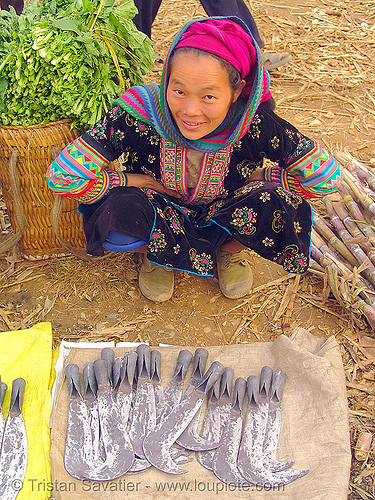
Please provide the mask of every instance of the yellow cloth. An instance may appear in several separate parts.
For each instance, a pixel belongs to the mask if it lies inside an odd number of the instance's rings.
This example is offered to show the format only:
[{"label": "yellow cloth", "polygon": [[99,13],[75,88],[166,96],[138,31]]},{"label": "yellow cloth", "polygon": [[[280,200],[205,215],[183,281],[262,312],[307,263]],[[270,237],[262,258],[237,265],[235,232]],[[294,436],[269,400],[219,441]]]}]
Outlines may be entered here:
[{"label": "yellow cloth", "polygon": [[3,412],[5,419],[8,414],[13,379],[20,377],[24,378],[26,382],[23,410],[28,442],[28,462],[23,487],[17,496],[17,500],[47,500],[50,496],[51,481],[50,452],[50,429],[49,425],[51,410],[51,386],[52,380],[51,376],[52,358],[52,328],[50,323],[39,323],[29,329],[0,333],[0,373],[2,381],[6,383],[8,387],[3,407]]}]

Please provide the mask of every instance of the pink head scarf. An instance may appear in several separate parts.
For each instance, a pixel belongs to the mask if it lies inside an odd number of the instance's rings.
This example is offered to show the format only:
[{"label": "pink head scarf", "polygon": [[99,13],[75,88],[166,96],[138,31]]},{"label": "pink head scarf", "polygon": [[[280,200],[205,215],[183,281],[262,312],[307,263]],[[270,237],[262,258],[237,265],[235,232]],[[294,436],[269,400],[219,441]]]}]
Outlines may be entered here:
[{"label": "pink head scarf", "polygon": [[[257,52],[254,41],[250,34],[236,22],[226,18],[211,18],[204,22],[198,22],[192,23],[181,37],[174,49],[188,47],[197,48],[220,57],[224,59],[234,66],[239,72],[241,76],[247,83],[242,93],[244,95],[248,95],[250,91],[255,70],[257,67]],[[262,100],[268,100],[271,96],[269,90]],[[265,80],[269,81],[266,76]]]}]

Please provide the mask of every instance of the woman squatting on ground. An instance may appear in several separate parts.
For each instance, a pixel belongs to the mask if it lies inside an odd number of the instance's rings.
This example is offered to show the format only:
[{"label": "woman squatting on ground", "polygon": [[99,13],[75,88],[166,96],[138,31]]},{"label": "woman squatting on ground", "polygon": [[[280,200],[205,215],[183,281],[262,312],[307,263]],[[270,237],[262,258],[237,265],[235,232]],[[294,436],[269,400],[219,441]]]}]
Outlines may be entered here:
[{"label": "woman squatting on ground", "polygon": [[[246,25],[237,17],[202,19],[188,23],[180,30],[171,45],[162,73],[160,86],[153,84],[132,87],[114,102],[112,108],[97,124],[65,148],[48,169],[47,181],[51,189],[60,195],[74,197],[80,202],[88,254],[99,256],[107,249],[118,251],[139,251],[144,253],[139,279],[140,291],[153,301],[166,301],[172,296],[174,283],[173,269],[183,270],[205,278],[214,275],[215,262],[221,292],[228,298],[239,298],[250,292],[253,280],[248,258],[248,249],[282,266],[287,272],[303,274],[309,266],[312,213],[308,198],[321,197],[338,188],[341,181],[341,169],[334,159],[318,144],[301,133],[292,125],[275,114],[269,87],[269,76],[263,65],[259,49]],[[123,172],[112,171],[107,165],[123,154]],[[273,162],[271,166],[263,167],[265,157]]]}]

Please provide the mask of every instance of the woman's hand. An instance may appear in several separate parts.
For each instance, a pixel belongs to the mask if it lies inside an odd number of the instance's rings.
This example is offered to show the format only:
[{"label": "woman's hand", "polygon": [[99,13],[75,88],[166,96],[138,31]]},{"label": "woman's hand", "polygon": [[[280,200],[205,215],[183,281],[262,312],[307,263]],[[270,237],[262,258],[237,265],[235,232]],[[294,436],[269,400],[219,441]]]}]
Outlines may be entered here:
[{"label": "woman's hand", "polygon": [[251,175],[246,179],[246,183],[256,180],[263,180],[263,168],[257,168],[257,169],[253,171]]},{"label": "woman's hand", "polygon": [[180,198],[180,194],[176,191],[166,188],[160,183],[154,179],[150,176],[145,174],[133,174],[127,173],[128,182],[127,187],[134,187],[151,189],[160,193],[176,198]]}]

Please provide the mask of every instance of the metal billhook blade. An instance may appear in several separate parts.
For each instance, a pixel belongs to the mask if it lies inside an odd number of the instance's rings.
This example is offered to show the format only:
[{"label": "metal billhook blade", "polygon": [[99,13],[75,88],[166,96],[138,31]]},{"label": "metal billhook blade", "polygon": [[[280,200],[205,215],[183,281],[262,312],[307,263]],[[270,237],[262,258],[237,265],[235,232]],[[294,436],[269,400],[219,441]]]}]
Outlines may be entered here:
[{"label": "metal billhook blade", "polygon": [[151,360],[150,377],[154,390],[156,410],[156,420],[159,421],[159,416],[158,412],[160,412],[163,401],[164,395],[164,391],[163,387],[161,383],[161,355],[160,351],[152,350],[151,353]]},{"label": "metal billhook blade", "polygon": [[281,397],[282,391],[285,381],[285,373],[280,370],[273,371],[272,383],[270,392],[269,407],[265,434],[263,448],[263,462],[264,466],[274,472],[278,472],[289,468],[293,465],[294,461],[282,462],[277,459],[277,450],[281,426]]},{"label": "metal billhook blade", "polygon": [[121,418],[116,405],[113,400],[108,373],[108,362],[104,359],[99,359],[94,362],[94,369],[97,386],[97,398],[100,427],[102,435],[105,457],[105,461],[100,464],[89,459],[85,464],[78,468],[78,472],[79,478],[84,478],[97,481],[106,481],[115,479],[123,475],[128,471],[132,464],[134,459],[134,452],[132,446],[125,429],[121,422]]},{"label": "metal billhook blade", "polygon": [[[219,382],[218,408],[219,416],[219,432],[220,440],[227,422],[232,405],[232,389],[234,376],[234,372],[232,368],[226,367],[223,372]],[[212,471],[212,462],[215,451],[215,449],[204,452],[197,452],[197,460],[208,469]]]},{"label": "metal billhook blade", "polygon": [[92,440],[91,445],[91,451],[92,455],[90,457],[86,455],[86,460],[92,460],[93,463],[99,462],[101,465],[105,459],[105,451],[100,430],[99,415],[97,397],[97,391],[98,389],[94,371],[94,367],[93,363],[89,362],[83,366],[83,396],[87,406],[89,414],[89,423],[91,431],[91,436]]},{"label": "metal billhook blade", "polygon": [[1,381],[1,376],[0,378],[0,444],[1,446],[2,439],[5,423],[5,421],[2,409],[4,399],[7,389],[7,384]]},{"label": "metal billhook blade", "polygon": [[75,478],[80,479],[84,478],[81,473],[87,466],[87,462],[91,460],[93,447],[92,442],[92,437],[90,425],[90,413],[82,394],[78,364],[68,364],[65,369],[65,373],[69,396],[69,403],[67,427],[64,457],[64,462],[65,468],[70,475]]},{"label": "metal billhook blade", "polygon": [[26,429],[22,414],[22,408],[26,383],[23,378],[18,378],[13,381],[10,407],[3,434],[0,459],[0,498],[3,500],[14,500],[19,492],[14,487],[15,481],[22,486],[26,471],[28,456],[27,438]]},{"label": "metal billhook blade", "polygon": [[[209,390],[207,405],[202,424],[202,437],[213,442],[220,442],[221,435],[220,422],[220,408],[219,404],[220,390],[220,379],[218,379],[214,386]],[[196,452],[197,461],[204,467],[209,470],[212,470],[212,461],[214,450],[208,450],[206,451],[200,451]]]},{"label": "metal billhook blade", "polygon": [[250,376],[247,381],[248,397],[248,407],[240,448],[238,454],[237,465],[241,473],[250,483],[262,486],[269,486],[276,487],[288,484],[293,481],[305,475],[308,471],[303,469],[301,471],[290,469],[275,473],[265,467],[263,463],[263,449],[265,433],[264,411],[259,403],[260,399],[259,394],[259,382],[256,376]]},{"label": "metal billhook blade", "polygon": [[[201,413],[199,410],[188,426],[177,441],[177,444],[189,450],[196,451],[200,451],[211,450],[215,448],[219,445],[219,441],[215,442],[198,434],[197,429]],[[204,373],[208,357],[208,351],[203,348],[198,348],[195,352],[193,362],[193,370],[187,387],[185,391],[184,396],[188,395],[199,383]]]},{"label": "metal billhook blade", "polygon": [[155,427],[156,423],[156,416],[155,397],[153,387],[150,378],[151,348],[146,344],[142,344],[137,347],[137,366],[136,371],[138,376],[136,392],[133,404],[132,418],[129,429],[129,434],[136,456],[143,459],[145,458],[143,447],[143,440],[149,430]]},{"label": "metal billhook blade", "polygon": [[114,356],[114,352],[111,348],[107,347],[108,348],[103,348],[101,351],[101,359],[105,360],[107,362],[108,372],[108,376],[111,386],[113,383],[113,377],[112,368],[114,360],[115,354]]},{"label": "metal billhook blade", "polygon": [[231,410],[221,439],[221,446],[215,451],[212,462],[212,469],[215,475],[222,481],[227,484],[239,487],[248,486],[249,482],[241,475],[237,467],[236,461],[241,439],[242,427],[242,408],[246,390],[246,380],[240,377],[235,380]]},{"label": "metal billhook blade", "polygon": [[206,394],[221,375],[224,367],[218,362],[214,362],[207,371],[195,389],[178,403],[159,425],[147,435],[143,443],[143,447],[146,458],[155,467],[164,472],[174,474],[182,474],[188,471],[179,467],[174,461],[171,455],[171,447],[187,426],[202,405]]},{"label": "metal billhook blade", "polygon": [[173,376],[164,392],[163,398],[161,402],[158,406],[157,413],[159,418],[157,423],[161,422],[180,401],[183,393],[183,386],[187,371],[193,357],[192,353],[188,350],[180,350]]},{"label": "metal billhook blade", "polygon": [[137,355],[136,351],[127,351],[124,355],[122,361],[120,381],[118,385],[116,397],[116,401],[123,425],[127,427],[129,420],[129,418],[133,396],[133,386],[138,355]]}]

